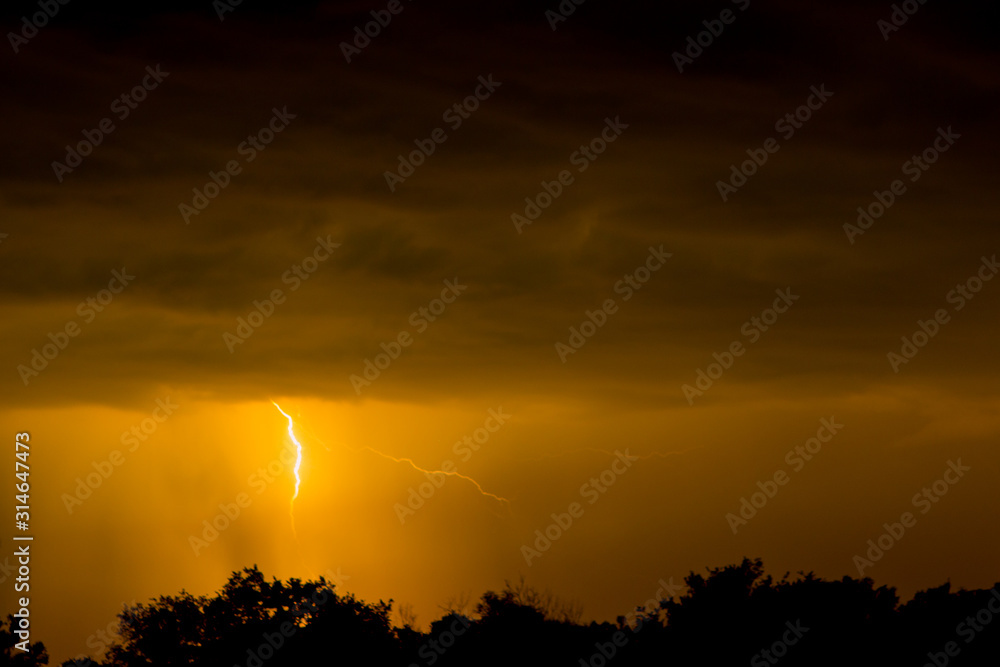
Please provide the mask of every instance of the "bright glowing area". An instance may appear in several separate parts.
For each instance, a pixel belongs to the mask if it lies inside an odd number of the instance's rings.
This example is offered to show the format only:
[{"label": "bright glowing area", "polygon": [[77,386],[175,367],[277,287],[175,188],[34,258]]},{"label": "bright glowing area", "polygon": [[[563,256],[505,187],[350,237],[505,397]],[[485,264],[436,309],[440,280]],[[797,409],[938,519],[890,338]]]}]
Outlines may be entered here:
[{"label": "bright glowing area", "polygon": [[272,403],[282,415],[286,417],[288,421],[287,431],[290,439],[296,445],[297,455],[293,471],[295,479],[295,484],[294,493],[290,502],[290,514],[292,522],[293,533],[294,531],[294,503],[299,494],[300,485],[301,483],[300,470],[302,459],[302,446],[297,439],[294,432],[294,425],[292,417],[284,412],[276,402],[272,401]]}]

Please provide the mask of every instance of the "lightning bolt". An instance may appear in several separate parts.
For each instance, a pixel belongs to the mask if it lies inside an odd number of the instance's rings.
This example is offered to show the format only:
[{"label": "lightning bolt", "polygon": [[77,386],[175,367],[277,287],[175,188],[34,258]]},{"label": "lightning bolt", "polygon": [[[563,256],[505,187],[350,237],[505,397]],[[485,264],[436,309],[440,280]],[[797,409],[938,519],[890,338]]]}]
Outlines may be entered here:
[{"label": "lightning bolt", "polygon": [[287,432],[291,441],[296,445],[297,455],[294,470],[295,484],[294,493],[291,499],[289,510],[292,529],[297,538],[297,534],[295,530],[294,515],[294,504],[299,494],[301,481],[300,470],[302,459],[302,446],[295,436],[292,417],[285,413],[276,402],[272,401],[272,403],[277,409],[288,421],[288,425]]},{"label": "lightning bolt", "polygon": [[[511,502],[505,498],[487,491],[473,478],[455,471],[429,470],[417,465],[411,458],[397,458],[368,446],[360,448],[354,448],[342,443],[346,449],[356,453],[363,451],[368,451],[378,456],[397,463],[407,464],[415,470],[428,474],[441,474],[451,477],[458,477],[472,484],[481,495],[495,500],[500,503],[505,504],[509,511]],[[301,460],[301,446],[296,439],[292,431],[292,418],[282,411],[289,420],[288,433],[299,449],[299,460]],[[306,427],[311,437],[323,445],[326,450],[331,451],[324,442]],[[298,494],[298,461],[296,467],[296,497]],[[280,412],[280,407],[272,401]],[[292,502],[294,503],[294,496]]]},{"label": "lightning bolt", "polygon": [[481,495],[491,498],[507,506],[508,510],[510,509],[510,500],[487,491],[473,478],[455,471],[429,470],[423,468],[419,466],[412,460],[408,458],[397,458],[367,446],[357,451],[369,451],[379,456],[397,463],[403,463],[407,464],[416,470],[428,474],[440,474],[457,477],[471,483]]}]

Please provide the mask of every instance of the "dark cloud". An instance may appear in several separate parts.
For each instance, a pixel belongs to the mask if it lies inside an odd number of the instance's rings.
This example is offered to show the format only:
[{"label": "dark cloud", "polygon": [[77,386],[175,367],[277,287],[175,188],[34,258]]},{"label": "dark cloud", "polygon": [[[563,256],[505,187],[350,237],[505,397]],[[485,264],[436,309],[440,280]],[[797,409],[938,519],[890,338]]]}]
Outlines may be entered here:
[{"label": "dark cloud", "polygon": [[[731,3],[585,2],[553,32],[544,13],[558,3],[505,3],[498,7],[412,2],[348,65],[339,46],[384,3],[244,2],[220,22],[210,2],[130,3],[100,14],[72,1],[19,52],[2,55],[6,124],[0,167],[0,304],[4,342],[0,395],[20,419],[34,414],[69,444],[70,424],[82,423],[79,447],[52,468],[67,485],[165,394],[183,396],[193,415],[156,455],[155,499],[184,510],[154,542],[170,552],[213,503],[185,495],[192,484],[224,499],[248,460],[272,456],[270,428],[250,407],[276,396],[294,396],[328,440],[372,444],[435,463],[449,454],[446,446],[482,421],[482,405],[509,404],[525,421],[504,445],[474,461],[472,470],[517,500],[515,519],[470,529],[486,569],[461,573],[463,585],[481,586],[516,562],[517,541],[576,489],[600,457],[577,452],[629,444],[644,450],[695,452],[647,467],[619,500],[610,500],[578,539],[625,567],[620,590],[718,562],[718,554],[773,553],[779,565],[842,577],[868,525],[847,517],[860,507],[876,526],[925,482],[921,476],[958,451],[976,453],[986,474],[995,467],[995,315],[1000,283],[988,283],[960,310],[946,298],[1000,250],[994,187],[998,77],[994,7],[968,2],[927,4],[886,42],[876,25],[892,4],[753,2],[680,74],[672,55]],[[351,500],[340,558],[392,544],[391,577],[432,609],[419,569],[448,538],[473,504],[401,536],[382,513],[413,480],[365,459],[327,460],[317,453],[314,465],[332,479],[312,518]],[[836,544],[836,556],[767,540],[785,522],[735,544],[720,518],[781,456],[831,410],[851,423],[820,475],[825,481],[774,512],[801,527],[809,544]],[[158,64],[171,74],[60,184],[51,166],[111,112],[110,104]],[[962,136],[852,245],[844,229],[948,126]],[[953,318],[914,360],[895,373],[885,357],[941,307]],[[680,389],[738,339],[749,349],[692,407]],[[349,380],[404,330],[415,334],[413,344],[359,396]],[[72,320],[83,330],[27,387],[18,370]],[[724,204],[716,185],[772,136],[781,146]],[[202,587],[232,564],[231,544],[211,567],[176,559],[157,586],[193,580]],[[609,298],[619,309],[563,364],[554,348]],[[232,353],[223,337],[277,288],[288,298]],[[392,192],[384,176],[439,126],[448,138]],[[243,170],[187,225],[179,209],[233,159]],[[137,278],[90,323],[76,309],[124,267]],[[533,571],[546,581],[583,581],[585,549],[569,549]],[[237,147],[285,107],[297,117],[250,163]],[[574,179],[519,235],[511,219],[564,170]],[[788,288],[801,298],[752,344],[741,328]],[[410,319],[454,278],[469,288],[420,334]],[[442,117],[489,74],[502,84],[456,129]],[[959,573],[903,559],[885,568],[911,589]],[[571,156],[599,135],[609,117],[629,126],[583,173]],[[814,85],[834,93],[789,139],[774,124],[806,102]],[[342,244],[298,288],[282,278],[314,250],[318,237]],[[672,255],[627,302],[619,283],[660,246]],[[609,618],[633,603],[609,592],[587,600],[594,617]],[[614,545],[600,528],[661,499],[651,516],[627,522]],[[969,496],[940,515],[958,523],[987,491],[969,481]],[[247,529],[238,539],[272,558],[279,548]],[[36,5],[22,2],[0,12],[9,31]],[[830,486],[858,488],[829,519]],[[911,475],[894,478],[902,450],[912,457]],[[984,563],[966,575],[972,585],[987,583]],[[69,527],[104,525],[91,516]],[[143,486],[137,472],[121,488]],[[661,553],[677,568],[661,571]]]}]

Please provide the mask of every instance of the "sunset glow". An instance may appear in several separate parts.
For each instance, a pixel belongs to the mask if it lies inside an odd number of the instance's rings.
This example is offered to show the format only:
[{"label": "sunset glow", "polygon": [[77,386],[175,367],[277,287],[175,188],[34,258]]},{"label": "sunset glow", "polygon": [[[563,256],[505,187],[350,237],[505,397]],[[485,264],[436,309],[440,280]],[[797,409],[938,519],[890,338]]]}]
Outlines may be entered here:
[{"label": "sunset glow", "polygon": [[[0,560],[0,619],[29,609],[32,641],[44,642],[53,666],[84,655],[101,662],[121,640],[119,612],[182,592],[196,602],[234,587],[266,596],[275,577],[279,608],[322,576],[342,595],[385,606],[399,651],[415,653],[446,625],[471,621],[483,646],[514,646],[498,634],[518,592],[577,613],[585,648],[564,657],[570,665],[595,663],[590,632],[613,632],[638,605],[682,598],[690,574],[762,560],[768,576],[809,572],[843,592],[845,577],[887,588],[875,601],[900,600],[884,617],[863,598],[856,618],[932,627],[920,610],[892,615],[918,593],[930,611],[953,609],[937,597],[990,588],[1000,577],[1000,383],[1000,200],[997,196],[1000,7],[970,2],[734,0],[668,2],[423,3],[415,0],[121,3],[102,13],[80,0],[29,0],[4,6],[5,133],[0,196],[0,421],[7,427]],[[957,639],[949,617],[917,647],[917,659]],[[30,590],[18,591],[18,553],[30,543]],[[298,640],[333,637],[334,611]],[[237,605],[231,616],[205,617],[231,629],[253,616]],[[287,651],[265,667],[324,662]],[[674,607],[675,635],[703,639]],[[139,653],[147,627],[129,641],[134,664],[155,664]],[[772,632],[747,611],[746,638]],[[803,657],[824,631],[816,630],[793,649]],[[20,433],[30,434],[30,453],[14,449]],[[174,647],[210,647],[198,637]]]}]

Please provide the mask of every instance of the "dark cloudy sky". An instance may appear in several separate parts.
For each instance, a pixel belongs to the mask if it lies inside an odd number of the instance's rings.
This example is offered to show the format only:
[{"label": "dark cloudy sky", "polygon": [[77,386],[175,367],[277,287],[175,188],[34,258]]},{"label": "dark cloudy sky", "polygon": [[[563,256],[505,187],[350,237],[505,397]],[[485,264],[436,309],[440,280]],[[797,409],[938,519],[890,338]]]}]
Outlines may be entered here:
[{"label": "dark cloudy sky", "polygon": [[[1000,281],[977,282],[1000,251],[996,195],[998,68],[995,7],[969,2],[925,4],[886,40],[877,22],[890,19],[890,3],[584,3],[553,31],[544,13],[557,3],[409,3],[348,64],[339,45],[386,3],[287,3],[274,10],[246,0],[221,21],[208,0],[101,12],[71,2],[24,44],[2,55],[4,102],[0,271],[3,340],[2,421],[8,432],[32,432],[36,632],[58,661],[89,650],[86,638],[112,620],[121,603],[179,591],[216,591],[230,571],[257,562],[268,575],[308,577],[339,570],[360,597],[410,603],[427,624],[449,597],[480,594],[518,577],[582,604],[587,618],[612,619],[655,594],[658,580],[758,555],[772,572],[814,570],[825,577],[858,576],[854,557],[906,510],[918,516],[915,527],[864,574],[907,594],[948,580],[971,588],[997,580],[995,478],[1000,471],[996,336]],[[249,478],[287,447],[286,424],[271,399],[296,418],[305,454],[294,541],[287,513],[293,482],[287,468],[258,495]],[[403,523],[396,508],[425,477],[366,448],[434,470],[449,460],[501,503],[454,476]],[[734,536],[725,516],[781,469],[791,480]],[[196,556],[189,539],[242,491],[254,499],[238,520]],[[576,500],[584,515],[529,566],[520,548]],[[392,192],[384,175],[438,127],[448,138]],[[771,138],[781,147],[725,202],[716,184]],[[241,171],[188,225],[178,209],[233,159]],[[510,217],[567,169],[574,181],[519,234]],[[232,353],[223,337],[277,288],[286,300]],[[107,117],[116,128],[60,182],[52,166]],[[591,505],[580,489],[626,449],[642,457]],[[609,298],[616,308],[585,345],[562,361],[556,346]],[[728,8],[736,18],[680,73],[672,56]],[[403,331],[413,342],[359,394],[350,380]],[[970,469],[924,515],[911,499],[958,460]],[[89,498],[68,510],[65,497],[117,449],[125,459]],[[737,340],[745,352],[690,403],[683,389]],[[906,191],[861,235],[844,229],[898,178]],[[785,454],[815,435],[823,418],[845,426],[798,471]],[[453,447],[499,408],[512,416],[465,461]],[[251,162],[239,146],[271,121],[276,108],[295,116]],[[454,130],[442,115],[476,91],[481,76],[500,83]],[[904,365],[887,358],[941,309],[937,333]],[[147,67],[169,73],[121,120],[112,104],[147,77]],[[813,87],[832,93],[789,138],[775,124],[809,100]],[[651,246],[671,255],[627,301],[620,281],[646,264]],[[80,330],[36,375],[28,372],[33,356],[72,321]],[[933,145],[940,132],[953,135],[947,150],[914,182],[905,164]],[[617,118],[621,134],[582,172],[578,150],[600,135]],[[287,273],[317,248],[317,237],[337,245],[304,281]],[[440,297],[447,279],[466,286],[434,321],[414,314]],[[751,322],[774,303],[778,289],[799,297],[766,331]],[[98,312],[87,307],[122,269],[135,277]],[[4,32],[17,31],[38,6],[21,2],[3,9]],[[120,436],[144,421],[157,426],[133,452]],[[159,398],[179,405],[162,423],[150,421]]]}]

